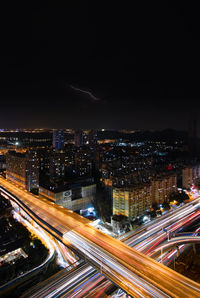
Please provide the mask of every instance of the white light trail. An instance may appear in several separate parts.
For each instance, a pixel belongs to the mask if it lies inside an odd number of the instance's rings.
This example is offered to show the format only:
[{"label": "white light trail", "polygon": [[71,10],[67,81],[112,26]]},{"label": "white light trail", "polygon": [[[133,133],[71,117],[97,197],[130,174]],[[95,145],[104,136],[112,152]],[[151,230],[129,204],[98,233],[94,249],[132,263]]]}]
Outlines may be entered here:
[{"label": "white light trail", "polygon": [[72,89],[81,93],[87,94],[93,101],[100,101],[101,99],[93,95],[90,91],[81,89],[73,86],[74,85],[70,85],[70,86]]}]

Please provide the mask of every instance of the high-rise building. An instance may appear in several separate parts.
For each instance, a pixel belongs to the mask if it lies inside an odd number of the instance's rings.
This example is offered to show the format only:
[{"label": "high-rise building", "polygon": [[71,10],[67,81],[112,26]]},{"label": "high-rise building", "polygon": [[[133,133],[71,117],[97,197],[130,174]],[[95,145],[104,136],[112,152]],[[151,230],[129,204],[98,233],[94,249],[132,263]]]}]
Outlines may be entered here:
[{"label": "high-rise building", "polygon": [[185,189],[190,189],[194,183],[195,184],[198,180],[199,182],[200,176],[200,166],[198,165],[194,165],[196,166],[189,166],[182,169],[182,188]]},{"label": "high-rise building", "polygon": [[151,208],[151,186],[149,185],[141,185],[143,186],[138,186],[127,188],[113,188],[113,214],[118,215],[123,215],[131,219],[133,219],[143,214],[143,213]]},{"label": "high-rise building", "polygon": [[37,152],[32,150],[30,151],[25,152],[27,153],[19,153],[15,151],[8,151],[6,155],[6,178],[18,184],[23,187],[27,190],[31,192],[38,193],[39,187],[39,160],[37,156]]},{"label": "high-rise building", "polygon": [[193,181],[192,176],[192,167],[187,167],[183,169],[182,172],[182,185],[183,189],[189,189],[192,185]]},{"label": "high-rise building", "polygon": [[80,130],[76,130],[74,136],[74,142],[76,147],[81,147],[83,144],[83,134],[82,130],[78,129]]},{"label": "high-rise building", "polygon": [[52,152],[52,154],[50,156],[50,168],[49,166],[50,179],[53,180],[55,179],[64,177],[65,173],[65,156],[64,152],[60,151],[62,152]]},{"label": "high-rise building", "polygon": [[193,184],[196,184],[197,181],[199,184],[200,175],[200,165],[199,164],[194,166],[193,167]]},{"label": "high-rise building", "polygon": [[89,131],[88,136],[88,144],[91,146],[93,146],[97,144],[97,135],[96,131],[94,131],[93,129]]},{"label": "high-rise building", "polygon": [[172,173],[172,174],[163,175],[165,174],[158,176],[152,180],[151,184],[152,188],[152,203],[161,204],[166,201],[167,201],[171,193],[176,192],[177,190],[177,178],[176,174]]},{"label": "high-rise building", "polygon": [[58,150],[62,150],[64,147],[64,131],[62,130],[53,130],[53,148],[57,149]]}]

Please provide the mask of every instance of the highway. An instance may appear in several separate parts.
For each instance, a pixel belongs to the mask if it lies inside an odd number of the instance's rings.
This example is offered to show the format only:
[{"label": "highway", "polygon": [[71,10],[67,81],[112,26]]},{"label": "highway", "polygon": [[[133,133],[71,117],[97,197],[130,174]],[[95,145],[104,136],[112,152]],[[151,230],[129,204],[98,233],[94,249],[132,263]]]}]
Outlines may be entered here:
[{"label": "highway", "polygon": [[62,295],[62,297],[70,298],[77,297],[75,298],[80,298],[85,297],[83,298],[89,297],[87,298],[96,297],[94,298],[101,297],[108,297],[107,292],[109,292],[109,289],[113,287],[112,283],[110,281],[106,280],[104,276],[99,273],[97,273],[95,274],[86,280],[81,284],[75,287],[69,291]]},{"label": "highway", "polygon": [[4,284],[0,286],[0,293],[3,297],[4,295],[8,295],[7,291],[15,287],[18,287],[24,282],[28,279],[31,279],[46,267],[47,267],[50,262],[52,261],[55,256],[55,249],[53,241],[51,241],[43,230],[38,226],[37,228],[32,226],[29,222],[14,211],[13,210],[13,215],[18,221],[23,223],[30,232],[36,235],[45,244],[49,251],[49,252],[45,260],[39,265],[35,267],[28,271],[26,271],[22,274],[19,275],[15,277],[11,280]]},{"label": "highway", "polygon": [[[192,233],[179,233],[175,236],[177,237],[172,238],[166,242],[162,243],[149,253],[149,257],[150,256],[156,260],[161,253],[161,250],[163,254],[165,254],[164,259],[162,256],[162,262],[167,265],[171,262],[170,258],[173,257],[174,259],[174,255],[177,251],[177,247],[179,251],[179,253],[183,250],[187,244],[192,244],[199,243],[200,241],[200,236],[197,235],[199,235],[200,227],[199,227]],[[170,249],[170,252],[166,254],[165,253],[166,251],[167,253]],[[175,246],[175,249],[171,249],[174,248]]]},{"label": "highway", "polygon": [[175,211],[174,212],[170,212],[157,219],[151,223],[151,222],[143,227],[140,228],[136,231],[132,233],[127,233],[128,235],[125,234],[118,238],[120,240],[132,247],[151,236],[156,233],[172,224],[178,222],[176,221],[181,220],[192,213],[193,211],[197,210],[200,206],[199,198],[198,198],[190,202],[179,208]]},{"label": "highway", "polygon": [[151,253],[151,257],[154,258],[158,255],[160,255],[161,249],[164,254],[166,250],[167,251],[172,248],[179,246],[183,244],[192,244],[196,243],[199,244],[200,242],[200,236],[189,236],[185,237],[186,236],[182,237],[176,237],[171,239],[166,243],[159,246]]},{"label": "highway", "polygon": [[[18,197],[18,203],[29,208],[28,213],[33,216],[35,220],[39,222],[54,235],[58,237],[68,246],[84,256],[106,276],[129,294],[135,297],[142,297],[146,296],[153,297],[199,297],[200,293],[200,285],[149,258],[143,254],[129,247],[123,243],[104,234],[90,225],[88,220],[76,214],[42,198],[33,195],[21,189],[4,179],[0,177],[1,192],[10,197],[14,200]],[[137,280],[140,279],[140,284]]]},{"label": "highway", "polygon": [[169,235],[173,235],[176,231],[177,232],[185,226],[192,222],[194,220],[200,217],[200,210],[198,210],[192,212],[184,218],[177,221],[177,222],[165,226],[164,230],[162,229],[158,232],[154,233],[152,230],[152,234],[146,239],[145,239],[139,243],[136,241],[137,244],[132,247],[137,250],[146,254],[148,254],[155,248],[160,244],[167,240],[169,237]]},{"label": "highway", "polygon": [[[133,232],[128,232],[127,234],[120,237],[121,241],[130,242],[133,246],[134,242],[137,244],[134,247],[134,248],[146,254],[145,247],[156,248],[157,254],[149,255],[153,258],[161,252],[160,245],[162,246],[164,242],[166,244],[167,234],[161,229],[166,227],[168,231],[175,231],[181,228],[183,228],[187,225],[191,223],[191,221],[196,219],[199,215],[198,211],[193,212],[198,207],[199,199],[189,203],[181,207],[166,214],[166,215],[159,218],[149,223]],[[144,235],[140,238],[141,242],[138,243],[138,239],[137,238],[139,233]],[[171,253],[165,256],[168,262],[170,258]],[[191,238],[188,242],[185,237],[185,243],[190,243]],[[200,240],[193,239],[194,243],[195,242]],[[165,265],[164,261],[165,257],[161,259]],[[182,219],[180,220],[176,221],[178,217]],[[176,247],[175,242],[176,237],[173,242]],[[166,245],[166,250],[170,244]],[[148,229],[147,235],[144,234]],[[180,249],[183,250],[183,244]],[[101,287],[100,285],[98,289],[100,291]],[[113,285],[109,282],[111,287]],[[146,240],[142,241],[142,238]],[[132,233],[132,238],[130,237]],[[184,217],[182,220],[183,215]],[[163,252],[164,254],[164,247]],[[159,228],[159,233],[158,231]],[[176,249],[175,252],[176,254]],[[135,241],[134,240],[135,237]]]},{"label": "highway", "polygon": [[67,291],[74,288],[75,287],[84,280],[93,276],[97,273],[93,267],[87,264],[84,264],[78,268],[74,271],[70,272],[65,272],[60,278],[60,276],[56,279],[52,281],[49,282],[45,287],[33,294],[28,296],[24,295],[23,297],[36,298],[43,298],[58,297],[60,296]]},{"label": "highway", "polygon": [[[161,217],[153,221],[138,229],[134,232],[129,232],[125,235],[121,236],[121,241],[130,242],[133,246],[134,241],[131,237],[131,233],[134,239],[134,235],[138,235],[139,231],[142,235],[148,228],[148,238],[144,237],[143,243],[139,243],[133,247],[136,249],[146,254],[145,250],[145,246],[152,247],[152,246],[156,248],[159,246],[156,250],[158,255],[161,251],[159,243],[161,246],[163,242],[166,243],[167,236],[165,232],[160,228],[167,228],[169,232],[171,227],[171,231],[176,231],[176,229],[180,229],[180,225],[182,228],[191,223],[191,221],[196,219],[199,215],[198,211],[194,212],[198,206],[199,199],[194,201],[184,205],[184,206],[172,211]],[[164,262],[165,258],[169,262],[171,254],[170,252],[166,257],[162,258],[162,263],[165,264]],[[177,218],[181,218],[187,214],[187,216],[180,220],[176,222]],[[100,291],[102,286],[100,285],[97,290]],[[159,233],[157,230],[158,227],[156,225],[155,226],[156,222],[159,227]],[[156,226],[156,230],[150,227]],[[108,282],[110,286],[113,286],[111,282]],[[151,257],[155,259],[154,255],[150,255]],[[107,282],[105,278],[102,282]],[[136,238],[136,244],[138,241],[137,236]],[[180,249],[183,250],[183,244]],[[192,207],[194,203],[195,207]],[[197,239],[193,241],[197,242]],[[172,224],[170,226],[170,223],[174,223]],[[171,216],[174,215],[174,219],[173,216]],[[164,248],[163,251],[164,254]],[[175,244],[175,239],[174,242]],[[176,254],[176,249],[175,252]],[[108,288],[108,283],[107,286]]]}]

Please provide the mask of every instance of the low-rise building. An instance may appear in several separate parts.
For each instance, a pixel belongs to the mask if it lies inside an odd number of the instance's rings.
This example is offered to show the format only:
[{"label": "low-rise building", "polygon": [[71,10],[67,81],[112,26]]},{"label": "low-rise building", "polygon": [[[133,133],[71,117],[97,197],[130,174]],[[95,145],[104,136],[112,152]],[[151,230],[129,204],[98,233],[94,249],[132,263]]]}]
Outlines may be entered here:
[{"label": "low-rise building", "polygon": [[67,187],[64,189],[53,189],[55,190],[45,188],[40,186],[39,189],[39,193],[50,200],[55,202],[55,203],[64,207],[70,210],[75,211],[89,209],[87,208],[92,207],[92,203],[95,197],[96,191],[96,183],[91,185],[73,187],[71,188]]},{"label": "low-rise building", "polygon": [[125,225],[127,219],[128,218],[122,215],[116,215],[116,214],[112,216],[111,219],[111,223],[112,229],[114,233],[119,234],[121,230]]}]

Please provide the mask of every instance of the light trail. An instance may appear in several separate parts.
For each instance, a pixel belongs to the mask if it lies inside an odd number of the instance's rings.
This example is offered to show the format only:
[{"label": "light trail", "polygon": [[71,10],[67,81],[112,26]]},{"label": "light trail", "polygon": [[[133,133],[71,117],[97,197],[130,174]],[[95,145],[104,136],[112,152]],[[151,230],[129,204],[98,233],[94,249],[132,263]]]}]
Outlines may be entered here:
[{"label": "light trail", "polygon": [[[144,295],[151,297],[156,297],[155,293],[161,296],[160,293],[164,296],[177,297],[199,297],[200,292],[200,288],[198,284],[162,265],[117,240],[106,235],[89,225],[89,221],[74,213],[66,209],[64,210],[57,205],[44,202],[42,198],[33,196],[29,193],[22,190],[7,181],[7,180],[0,178],[1,191],[11,197],[27,210],[27,203],[30,203],[28,211],[32,217],[54,235],[56,235],[69,247],[88,257],[88,261],[102,268],[104,274],[115,283],[125,290],[126,292],[135,297],[144,297]],[[143,279],[143,283],[138,285],[135,278]],[[33,208],[40,212],[36,218]],[[44,223],[44,216],[47,218]],[[152,289],[154,293],[152,296]]]},{"label": "light trail", "polygon": [[146,228],[145,229],[143,228],[140,232],[124,241],[125,244],[132,247],[139,243],[145,239],[149,237],[154,233],[158,232],[159,231],[163,228],[170,224],[173,224],[176,220],[181,219],[185,216],[196,210],[199,206],[200,204],[198,199],[198,203],[195,205],[191,204],[187,205],[187,208],[181,209],[178,213],[170,215],[168,218],[162,219],[160,220],[159,225],[157,222],[156,224],[154,223]]},{"label": "light trail", "polygon": [[87,95],[94,101],[100,101],[101,99],[93,95],[92,92],[88,91],[89,90],[85,90],[72,86],[74,85],[70,85],[70,87],[74,90]]},{"label": "light trail", "polygon": [[4,288],[5,288],[21,279],[26,276],[27,276],[33,272],[40,269],[46,264],[49,262],[50,262],[54,255],[55,251],[55,250],[50,240],[45,233],[41,230],[34,227],[26,220],[16,212],[14,210],[13,212],[13,217],[17,219],[20,222],[27,227],[27,229],[36,235],[45,242],[45,243],[49,250],[49,252],[46,259],[39,265],[28,271],[16,277],[10,281],[9,281],[5,284],[3,284],[0,288],[0,292],[4,290]]},{"label": "light trail", "polygon": [[[74,283],[75,284],[76,284],[81,281],[81,279],[85,278],[90,275],[96,270],[90,266],[86,265],[81,268],[81,269],[76,271],[76,274],[71,277],[70,276],[68,277],[67,275],[67,278],[62,284],[49,294],[45,296],[45,298],[49,298],[54,297],[58,295],[61,295],[63,290],[70,289]],[[99,274],[98,272],[97,274]],[[33,297],[35,298],[35,296]]]}]

